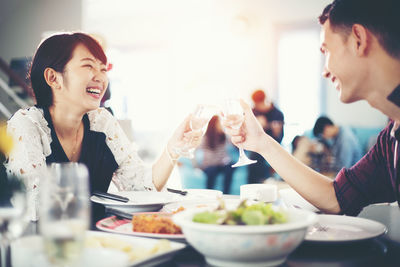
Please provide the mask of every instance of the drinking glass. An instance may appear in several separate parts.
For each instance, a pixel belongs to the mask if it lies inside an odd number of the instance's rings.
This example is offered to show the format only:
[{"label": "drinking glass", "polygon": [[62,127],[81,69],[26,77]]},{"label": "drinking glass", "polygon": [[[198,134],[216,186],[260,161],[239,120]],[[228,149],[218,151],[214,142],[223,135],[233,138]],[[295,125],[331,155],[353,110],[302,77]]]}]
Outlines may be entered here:
[{"label": "drinking glass", "polygon": [[60,266],[78,266],[84,246],[84,240],[85,232],[89,226],[90,215],[89,197],[88,170],[84,165],[76,163],[53,163],[47,169],[47,174],[41,183],[41,188],[40,193],[41,197],[39,226],[40,232],[43,237],[45,252],[51,265]]},{"label": "drinking glass", "polygon": [[[201,131],[202,135],[205,133],[209,122],[214,114],[217,112],[214,106],[210,105],[198,104],[191,116],[190,123],[190,129],[193,131]],[[175,151],[181,156],[189,158],[194,158],[194,153],[195,149],[192,144],[193,140],[191,139],[181,147],[175,147]]]},{"label": "drinking glass", "polygon": [[27,206],[25,185],[21,178],[11,175],[7,176],[4,172],[0,177],[0,245],[1,251],[0,255],[1,259],[0,266],[11,267],[10,252],[10,241],[22,234],[29,220],[26,211]]},{"label": "drinking glass", "polygon": [[[242,108],[238,99],[226,99],[223,104],[222,107],[222,119],[229,124],[229,126],[233,128],[234,129],[240,129],[244,120],[244,112]],[[238,167],[256,163],[258,161],[249,159],[244,152],[243,148],[239,144],[239,158],[237,162],[238,163],[233,164],[232,167]]]}]

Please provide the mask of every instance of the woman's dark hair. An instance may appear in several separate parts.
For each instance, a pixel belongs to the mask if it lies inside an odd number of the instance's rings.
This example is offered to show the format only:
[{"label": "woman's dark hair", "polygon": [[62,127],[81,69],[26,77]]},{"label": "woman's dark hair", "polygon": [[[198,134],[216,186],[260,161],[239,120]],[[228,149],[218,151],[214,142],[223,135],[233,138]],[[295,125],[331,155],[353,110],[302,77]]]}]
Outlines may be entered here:
[{"label": "woman's dark hair", "polygon": [[218,131],[217,124],[218,122],[219,124],[219,120],[218,116],[213,116],[210,121],[205,135],[206,135],[207,138],[208,146],[213,149],[216,148],[217,145],[225,142],[225,133]]},{"label": "woman's dark hair", "polygon": [[53,101],[53,94],[51,88],[47,83],[44,77],[44,72],[46,68],[51,68],[60,73],[64,72],[65,67],[72,57],[73,52],[77,45],[81,44],[85,46],[95,58],[106,64],[107,62],[107,58],[100,44],[92,37],[83,33],[77,32],[75,33],[66,33],[53,35],[42,42],[37,49],[31,64],[30,72],[29,74],[32,88],[36,98],[37,106],[42,107],[48,107],[52,105]]},{"label": "woman's dark hair", "polygon": [[400,31],[399,22],[400,0],[334,0],[331,4],[327,5],[319,17],[319,22],[323,24],[328,20],[328,18],[333,31],[340,30],[347,36],[351,31],[352,26],[355,24],[361,24],[373,33],[377,37],[380,44],[388,54],[395,58],[400,59]]},{"label": "woman's dark hair", "polygon": [[323,132],[326,126],[329,125],[333,125],[333,123],[328,117],[322,116],[317,119],[313,128],[313,133],[315,137],[319,137]]}]

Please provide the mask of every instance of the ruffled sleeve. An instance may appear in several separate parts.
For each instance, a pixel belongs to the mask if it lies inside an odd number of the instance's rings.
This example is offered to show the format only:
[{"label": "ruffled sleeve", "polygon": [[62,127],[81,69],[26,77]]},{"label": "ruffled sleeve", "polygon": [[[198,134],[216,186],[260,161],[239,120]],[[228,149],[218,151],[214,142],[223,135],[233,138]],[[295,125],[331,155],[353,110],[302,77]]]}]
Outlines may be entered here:
[{"label": "ruffled sleeve", "polygon": [[28,212],[31,220],[38,220],[38,213],[37,209],[39,205],[38,191],[39,187],[40,179],[44,172],[46,167],[46,157],[52,153],[50,148],[51,138],[50,130],[46,121],[43,115],[43,111],[35,107],[27,109],[22,109],[16,112],[12,118],[8,121],[7,128],[9,134],[13,137],[15,145],[8,159],[6,166],[8,173],[23,177],[27,188],[28,206]]},{"label": "ruffled sleeve", "polygon": [[118,167],[113,176],[112,181],[120,191],[123,190],[134,190],[138,191],[145,190],[156,190],[152,180],[152,166],[145,164],[138,155],[136,145],[130,142],[117,120],[104,108],[99,108],[99,109],[89,112],[88,115],[90,122],[90,128],[92,131],[103,132],[106,136],[106,143],[113,154]]}]

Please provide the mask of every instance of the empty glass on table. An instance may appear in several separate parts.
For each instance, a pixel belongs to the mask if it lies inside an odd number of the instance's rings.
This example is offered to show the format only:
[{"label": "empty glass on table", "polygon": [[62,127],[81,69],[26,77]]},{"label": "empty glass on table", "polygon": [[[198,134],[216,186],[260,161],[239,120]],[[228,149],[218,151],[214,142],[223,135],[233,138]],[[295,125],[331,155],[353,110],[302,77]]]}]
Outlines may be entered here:
[{"label": "empty glass on table", "polygon": [[0,254],[1,262],[0,266],[8,267],[11,266],[9,249],[10,241],[22,234],[29,220],[26,210],[27,205],[26,198],[26,192],[23,180],[18,177],[11,175],[8,176],[4,174],[0,176],[0,244],[1,252]]},{"label": "empty glass on table", "polygon": [[84,246],[84,240],[85,232],[89,226],[90,214],[88,170],[84,165],[76,163],[53,163],[47,169],[47,175],[42,179],[40,192],[41,198],[39,226],[40,232],[43,237],[45,252],[50,263],[56,266],[78,266]]}]

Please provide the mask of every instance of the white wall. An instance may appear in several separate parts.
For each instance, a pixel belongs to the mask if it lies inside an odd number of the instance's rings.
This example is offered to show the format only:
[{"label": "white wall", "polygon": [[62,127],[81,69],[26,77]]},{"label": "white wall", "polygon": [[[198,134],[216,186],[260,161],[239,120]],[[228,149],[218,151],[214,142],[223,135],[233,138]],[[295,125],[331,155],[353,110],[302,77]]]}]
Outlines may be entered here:
[{"label": "white wall", "polygon": [[[129,88],[125,90],[137,90],[135,95],[140,97],[142,102],[149,103],[154,96],[152,89],[162,85],[166,90],[160,94],[161,98],[166,99],[172,95],[177,101],[171,106],[172,110],[182,105],[182,95],[174,89],[207,86],[214,78],[213,73],[230,86],[239,88],[243,95],[248,95],[256,87],[264,88],[274,100],[278,95],[276,91],[275,26],[287,23],[314,23],[324,7],[330,0],[161,0],[133,0],[129,1],[115,0],[73,0],[65,1],[43,0],[0,0],[0,56],[7,61],[14,57],[32,56],[44,31],[74,30],[85,29],[95,32],[113,32],[112,38],[108,38],[109,46],[132,47],[143,51],[143,57],[149,56],[148,50],[160,48],[165,41],[172,50],[168,56],[162,51],[159,57],[149,58],[149,65],[135,71],[135,79],[148,80],[149,88]],[[386,121],[385,117],[364,103],[358,103],[347,105],[340,103],[336,91],[327,85],[327,113],[336,123],[363,126],[383,126]],[[89,18],[82,18],[82,3],[86,1],[94,2],[99,10],[93,10],[91,19],[106,22],[105,26],[88,28],[82,23]],[[119,8],[118,16],[126,19],[123,25],[114,25],[111,10],[107,10],[107,3]],[[166,71],[161,78],[155,79],[151,71],[157,69]],[[187,67],[190,62],[198,62],[197,67]],[[232,31],[232,37],[225,38],[226,31]],[[241,43],[230,43],[226,41],[233,40],[241,40]],[[203,38],[211,37],[212,44]],[[141,116],[142,109],[133,115]],[[198,81],[205,78],[203,85]],[[173,80],[170,86],[165,85]],[[182,111],[176,110],[177,115]],[[114,71],[118,71],[118,65]]]},{"label": "white wall", "polygon": [[81,29],[82,11],[82,0],[76,0],[61,1],[55,0],[0,0],[0,55],[5,61],[9,62],[11,58],[18,57],[28,57],[32,56],[42,38],[42,33],[48,31],[65,31]]}]

